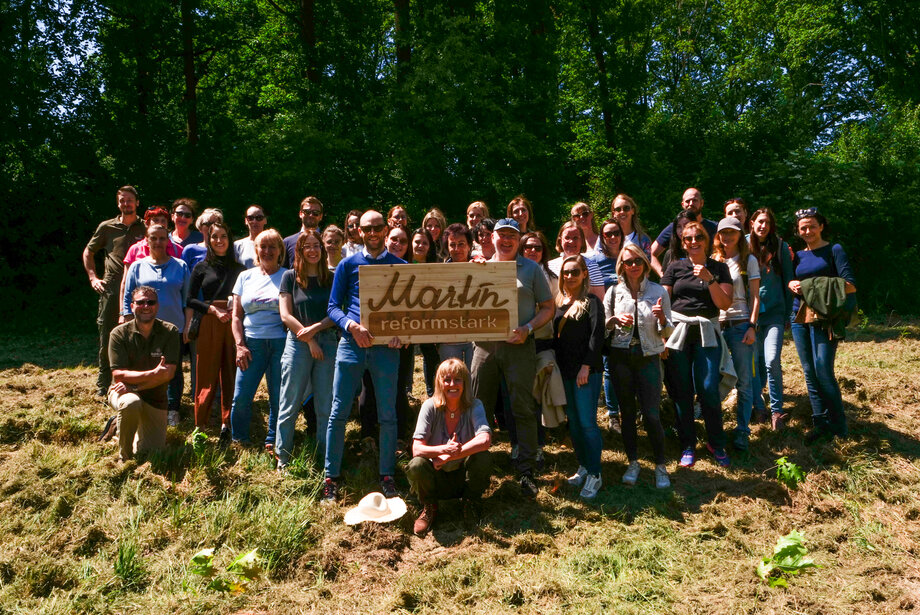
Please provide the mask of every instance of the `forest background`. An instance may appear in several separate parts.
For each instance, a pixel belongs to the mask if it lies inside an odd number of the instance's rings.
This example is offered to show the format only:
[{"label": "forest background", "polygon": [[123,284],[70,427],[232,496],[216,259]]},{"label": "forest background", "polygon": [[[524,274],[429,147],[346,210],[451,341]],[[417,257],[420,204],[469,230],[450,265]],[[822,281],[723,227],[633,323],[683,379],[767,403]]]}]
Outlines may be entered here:
[{"label": "forest background", "polygon": [[285,234],[296,231],[298,201],[311,193],[326,204],[326,223],[339,222],[348,209],[405,204],[414,220],[435,204],[457,221],[472,200],[485,200],[496,214],[519,192],[533,200],[537,224],[552,233],[576,200],[588,200],[601,217],[616,192],[628,192],[638,201],[646,226],[654,233],[679,211],[680,193],[691,184],[703,190],[708,217],[718,218],[723,200],[741,195],[756,207],[769,206],[778,214],[782,234],[790,238],[795,209],[816,205],[832,220],[832,239],[844,244],[856,267],[861,306],[867,313],[917,313],[914,273],[920,252],[920,10],[905,0],[517,0],[480,2],[465,0],[11,0],[0,5],[0,83],[0,188],[5,203],[0,221],[0,306],[9,326],[55,304],[87,315],[81,322],[91,329],[94,297],[80,265],[80,253],[98,222],[116,215],[115,190],[124,183],[137,185],[145,208],[187,195],[222,210],[238,232],[248,204],[262,203],[272,224]]}]

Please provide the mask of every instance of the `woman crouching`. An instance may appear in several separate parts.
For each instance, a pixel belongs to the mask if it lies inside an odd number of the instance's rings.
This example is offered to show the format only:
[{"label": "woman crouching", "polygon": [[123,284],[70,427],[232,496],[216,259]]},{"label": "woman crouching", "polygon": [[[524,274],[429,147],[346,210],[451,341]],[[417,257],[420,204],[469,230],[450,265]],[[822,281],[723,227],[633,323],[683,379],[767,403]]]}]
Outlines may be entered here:
[{"label": "woman crouching", "polygon": [[427,533],[437,516],[439,499],[463,498],[467,516],[478,516],[481,496],[490,483],[491,473],[491,460],[488,450],[491,444],[491,433],[481,401],[472,397],[469,371],[463,361],[452,357],[441,363],[437,369],[433,396],[424,402],[420,410],[413,439],[413,457],[407,469],[409,482],[423,506],[423,511],[414,524],[414,533],[421,536]]}]

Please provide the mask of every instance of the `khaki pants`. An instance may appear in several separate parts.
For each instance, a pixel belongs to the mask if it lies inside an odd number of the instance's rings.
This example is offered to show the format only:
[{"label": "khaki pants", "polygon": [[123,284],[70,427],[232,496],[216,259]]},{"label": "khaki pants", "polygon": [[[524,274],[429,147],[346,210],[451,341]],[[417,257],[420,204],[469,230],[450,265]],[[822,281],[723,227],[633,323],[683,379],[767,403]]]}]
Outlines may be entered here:
[{"label": "khaki pants", "polygon": [[120,458],[124,460],[130,459],[136,453],[148,450],[163,448],[166,441],[167,413],[166,409],[159,409],[145,402],[135,393],[126,393],[119,395],[110,391],[108,399],[111,406],[117,413],[117,418]]}]

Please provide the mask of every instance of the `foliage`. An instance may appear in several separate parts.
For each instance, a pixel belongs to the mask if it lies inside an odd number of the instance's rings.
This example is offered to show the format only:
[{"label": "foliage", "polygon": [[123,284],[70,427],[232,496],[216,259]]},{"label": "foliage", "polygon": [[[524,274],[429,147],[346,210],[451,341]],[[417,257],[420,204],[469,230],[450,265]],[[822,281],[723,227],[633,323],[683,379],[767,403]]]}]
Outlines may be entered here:
[{"label": "foliage", "polygon": [[250,583],[259,580],[262,574],[262,559],[259,555],[257,549],[241,554],[234,559],[224,572],[219,570],[214,563],[214,548],[206,548],[195,554],[190,560],[188,570],[192,574],[197,575],[209,581],[207,588],[218,592],[239,594],[246,591]]},{"label": "foliage", "polygon": [[140,555],[137,550],[137,545],[135,541],[130,539],[119,542],[116,556],[113,566],[114,571],[116,575],[121,581],[124,588],[129,589],[140,589],[146,584],[147,578],[147,574]]},{"label": "foliage", "polygon": [[795,575],[807,569],[818,567],[811,558],[807,557],[808,551],[803,544],[803,537],[796,529],[788,534],[778,539],[773,551],[773,556],[764,558],[758,565],[756,571],[757,575],[772,587],[788,587],[787,577]]},{"label": "foliage", "polygon": [[787,487],[791,489],[796,489],[801,482],[805,480],[806,472],[798,465],[790,461],[785,456],[780,458],[776,462],[776,478]]}]

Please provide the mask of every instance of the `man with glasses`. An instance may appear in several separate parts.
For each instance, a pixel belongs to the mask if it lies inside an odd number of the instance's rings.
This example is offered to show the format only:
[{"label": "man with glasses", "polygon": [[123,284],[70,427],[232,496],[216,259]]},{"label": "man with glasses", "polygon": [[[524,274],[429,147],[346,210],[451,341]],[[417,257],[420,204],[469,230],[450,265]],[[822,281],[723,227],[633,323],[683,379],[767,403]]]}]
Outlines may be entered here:
[{"label": "man with glasses", "polygon": [[495,251],[492,261],[516,261],[517,279],[518,324],[506,342],[474,342],[472,369],[472,388],[474,396],[483,402],[490,425],[494,418],[494,408],[503,376],[506,382],[515,421],[519,452],[517,463],[522,494],[534,498],[539,490],[532,475],[538,449],[538,427],[532,391],[536,374],[536,354],[533,333],[552,318],[554,311],[552,294],[540,264],[517,254],[521,236],[519,224],[514,219],[505,218],[497,221],[492,235]]},{"label": "man with glasses", "polygon": [[247,209],[244,217],[244,221],[249,233],[247,237],[239,239],[234,242],[234,251],[237,261],[247,269],[255,267],[255,249],[254,240],[266,227],[266,216],[261,206],[257,204],[252,204]]},{"label": "man with glasses", "polygon": [[122,462],[130,459],[135,453],[162,448],[166,442],[167,412],[167,387],[174,374],[180,359],[180,343],[178,327],[156,318],[158,310],[158,298],[156,290],[149,286],[140,286],[133,290],[131,307],[135,315],[134,319],[112,329],[107,351],[112,370],[113,383],[108,392],[108,402],[116,412],[119,451]]},{"label": "man with glasses", "polygon": [[[111,371],[108,358],[109,337],[118,320],[120,298],[118,294],[124,273],[123,261],[130,246],[145,237],[145,226],[136,214],[139,204],[138,193],[133,186],[127,185],[118,189],[116,196],[119,216],[100,223],[82,254],[82,262],[92,288],[99,294],[97,324],[99,336],[98,357],[99,371],[96,384],[98,396],[105,396],[111,383]],[[97,277],[94,256],[99,250],[103,250],[105,254],[103,278]]]},{"label": "man with glasses", "polygon": [[[673,222],[667,225],[652,244],[651,249],[651,259],[652,267],[659,276],[663,276],[663,271],[662,266],[658,258],[668,247],[674,230]],[[683,210],[692,212],[700,217],[704,202],[701,192],[697,188],[691,187],[684,191],[682,198],[681,205]],[[717,231],[717,222],[704,218],[700,221],[711,237],[714,237]]]},{"label": "man with glasses", "polygon": [[313,196],[306,196],[301,203],[299,216],[302,223],[302,227],[300,231],[283,239],[286,253],[286,263],[283,265],[288,268],[293,267],[297,241],[302,233],[308,230],[318,230],[320,223],[323,218],[323,205],[317,197]]},{"label": "man with glasses", "polygon": [[397,496],[395,481],[397,426],[395,404],[400,342],[397,336],[391,339],[387,346],[373,345],[373,337],[361,323],[359,289],[359,266],[406,263],[387,252],[384,243],[388,231],[383,216],[377,211],[369,210],[360,217],[360,233],[364,244],[361,251],[342,260],[336,269],[328,305],[328,315],[343,332],[337,349],[333,388],[333,399],[328,425],[326,444],[323,501],[329,503],[334,502],[338,496],[344,447],[345,427],[365,370],[370,372],[375,392],[380,433],[379,458],[380,491],[388,498]]}]

